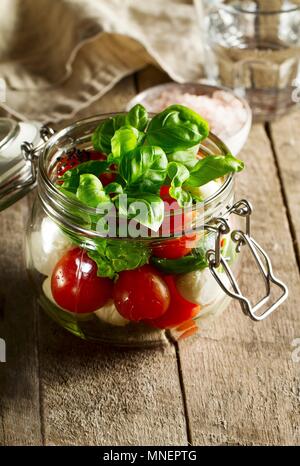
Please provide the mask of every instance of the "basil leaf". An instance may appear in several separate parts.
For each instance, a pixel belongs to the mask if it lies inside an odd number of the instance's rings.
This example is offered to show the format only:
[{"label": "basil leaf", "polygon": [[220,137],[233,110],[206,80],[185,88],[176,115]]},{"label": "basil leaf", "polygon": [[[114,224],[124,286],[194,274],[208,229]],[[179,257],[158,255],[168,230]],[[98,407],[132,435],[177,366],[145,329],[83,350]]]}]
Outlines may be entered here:
[{"label": "basil leaf", "polygon": [[62,178],[63,184],[61,185],[64,189],[76,194],[79,184],[80,174],[92,174],[98,176],[104,172],[108,169],[109,165],[107,161],[91,160],[93,161],[88,161],[81,164],[69,170],[64,174]]},{"label": "basil leaf", "polygon": [[142,146],[137,148],[123,157],[120,163],[119,170],[120,174],[127,183],[127,190],[139,192],[151,192],[156,193],[165,180],[168,161],[164,152],[160,147],[150,146]]},{"label": "basil leaf", "polygon": [[114,127],[114,131],[116,131],[123,126],[126,125],[126,114],[120,114],[113,117],[112,118]]},{"label": "basil leaf", "polygon": [[189,255],[190,256],[185,256],[179,259],[163,259],[155,257],[151,257],[152,264],[160,270],[165,273],[172,274],[182,274],[197,270],[202,270],[208,266],[208,264],[204,256],[203,257],[199,256]]},{"label": "basil leaf", "polygon": [[141,104],[137,104],[129,111],[126,117],[126,123],[136,128],[140,131],[144,131],[148,123],[148,114],[146,109]]},{"label": "basil leaf", "polygon": [[157,232],[162,223],[164,218],[164,203],[162,199],[157,195],[150,193],[131,193],[127,200],[127,206],[123,204],[122,200],[118,199],[118,204],[119,212],[120,216],[130,219],[134,219],[138,223],[147,227]]},{"label": "basil leaf", "polygon": [[171,153],[167,155],[168,161],[172,163],[172,161],[181,163],[191,170],[197,163],[200,160],[197,156],[199,149],[199,145],[197,145],[189,149],[177,151]]},{"label": "basil leaf", "polygon": [[192,203],[192,198],[191,194],[183,189],[182,188],[183,183],[189,178],[190,174],[189,170],[182,164],[175,162],[171,162],[168,166],[167,172],[169,177],[171,181],[171,185],[169,191],[170,196],[177,200],[178,204],[182,207],[189,207]]},{"label": "basil leaf", "polygon": [[97,276],[108,277],[112,279],[116,278],[118,273],[124,270],[131,270],[140,267],[145,264],[148,263],[151,251],[144,243],[135,241],[129,241],[117,239],[99,239],[95,240],[95,251],[87,251],[89,257],[95,261],[98,267]]},{"label": "basil leaf", "polygon": [[100,123],[94,132],[92,136],[92,140],[93,146],[96,151],[104,152],[106,154],[111,154],[111,140],[115,133],[115,131],[125,124],[126,115],[116,115],[118,116],[108,118],[108,119]]},{"label": "basil leaf", "polygon": [[123,189],[122,185],[116,182],[112,182],[105,186],[104,189],[105,193],[108,194],[121,194],[123,193]]},{"label": "basil leaf", "polygon": [[171,105],[162,112],[153,117],[149,125],[147,132],[147,140],[149,144],[159,146],[167,153],[188,149],[198,144],[209,135],[209,125],[202,117],[192,110],[182,105]]},{"label": "basil leaf", "polygon": [[202,270],[209,266],[208,265],[206,255],[208,250],[214,248],[215,240],[215,234],[203,234],[197,243],[197,247],[192,250],[191,254],[178,259],[164,259],[156,257],[151,257],[151,262],[160,270],[165,273],[178,274],[182,274],[197,270]]},{"label": "basil leaf", "polygon": [[131,151],[137,147],[141,143],[145,133],[141,133],[137,128],[129,125],[126,125],[117,130],[111,140],[111,150],[113,157],[117,159]]},{"label": "basil leaf", "polygon": [[100,203],[105,202],[109,202],[110,200],[109,196],[105,192],[102,184],[100,180],[95,175],[91,174],[84,174],[80,176],[79,186],[76,193],[77,199],[88,206],[96,208]]},{"label": "basil leaf", "polygon": [[92,142],[93,146],[96,151],[104,152],[105,154],[109,154],[111,151],[111,140],[115,132],[113,119],[109,118],[103,122],[97,127],[92,136]]},{"label": "basil leaf", "polygon": [[244,167],[244,163],[233,156],[233,155],[229,154],[225,156],[219,155],[214,155],[208,156],[200,160],[193,169],[190,174],[190,176],[186,183],[187,186],[192,186],[196,187],[201,186],[211,181],[219,178],[224,176],[229,173],[233,172],[237,172],[241,171]]}]

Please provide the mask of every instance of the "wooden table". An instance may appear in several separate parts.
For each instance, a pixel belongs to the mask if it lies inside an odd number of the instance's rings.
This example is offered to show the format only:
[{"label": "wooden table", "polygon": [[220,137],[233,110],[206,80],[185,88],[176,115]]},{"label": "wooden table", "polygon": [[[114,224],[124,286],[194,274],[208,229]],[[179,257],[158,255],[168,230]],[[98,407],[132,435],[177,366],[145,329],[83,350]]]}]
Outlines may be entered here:
[{"label": "wooden table", "polygon": [[[176,344],[169,343],[158,349],[136,350],[111,349],[79,340],[58,327],[40,312],[26,277],[22,250],[24,225],[30,214],[31,197],[26,197],[0,215],[0,336],[7,341],[7,363],[0,363],[0,443],[6,445],[211,445],[257,445],[300,444],[299,407],[300,363],[292,360],[293,340],[300,337],[300,285],[299,278],[300,204],[300,115],[299,111],[271,125],[255,125],[241,155],[248,167],[238,178],[237,189],[239,195],[247,197],[255,206],[252,223],[254,235],[270,254],[276,272],[289,286],[290,298],[272,317],[261,323],[254,323],[243,315],[238,305],[234,304],[202,337]],[[139,90],[169,79],[162,73],[149,68],[134,76],[126,78],[108,94],[78,116],[123,109],[127,101]],[[251,296],[257,285],[257,275],[253,265],[243,264],[243,282]]]}]

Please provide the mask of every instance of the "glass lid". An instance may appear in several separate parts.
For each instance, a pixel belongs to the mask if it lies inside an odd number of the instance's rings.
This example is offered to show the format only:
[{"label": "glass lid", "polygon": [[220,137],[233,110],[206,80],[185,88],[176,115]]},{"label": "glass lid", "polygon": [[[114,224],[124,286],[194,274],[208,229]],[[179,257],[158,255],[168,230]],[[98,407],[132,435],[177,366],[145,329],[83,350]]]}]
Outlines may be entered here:
[{"label": "glass lid", "polygon": [[0,118],[0,150],[13,136],[17,129],[17,122],[7,118]]},{"label": "glass lid", "polygon": [[26,158],[26,155],[22,147],[25,141],[30,146],[35,147],[40,143],[41,139],[40,132],[41,128],[41,124],[36,122],[18,122],[9,118],[0,118],[0,211],[9,206],[25,195],[28,191],[34,187],[35,183],[35,167],[33,167],[32,162]]}]

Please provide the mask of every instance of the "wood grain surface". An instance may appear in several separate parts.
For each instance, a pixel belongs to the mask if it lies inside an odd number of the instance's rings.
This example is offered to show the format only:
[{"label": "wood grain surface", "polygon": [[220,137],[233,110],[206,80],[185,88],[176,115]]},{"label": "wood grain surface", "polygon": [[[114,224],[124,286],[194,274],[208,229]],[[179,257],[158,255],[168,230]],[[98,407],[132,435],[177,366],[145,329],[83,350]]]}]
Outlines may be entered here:
[{"label": "wood grain surface", "polygon": [[[233,303],[201,340],[180,343],[180,356],[188,409],[188,419],[192,442],[196,444],[272,445],[287,444],[299,444],[300,439],[299,422],[299,386],[300,366],[292,361],[292,340],[300,336],[300,317],[299,313],[300,293],[299,275],[285,208],[270,143],[263,126],[253,126],[247,145],[239,156],[246,162],[246,170],[238,177],[237,190],[240,198],[245,197],[251,201],[254,207],[252,226],[252,234],[271,256],[275,274],[289,285],[290,298],[271,317],[260,323],[253,322],[242,314],[238,304]],[[259,286],[257,270],[249,260],[245,258],[242,269],[242,290],[253,299]]]},{"label": "wood grain surface", "polygon": [[32,445],[41,443],[41,430],[39,384],[39,369],[37,347],[38,343],[37,332],[37,307],[28,281],[23,258],[23,246],[24,226],[30,211],[28,204],[28,199],[24,199],[0,214],[0,298],[1,302],[0,321],[0,337],[6,341],[6,363],[0,363],[0,444],[11,445],[19,444]]},{"label": "wood grain surface", "polygon": [[[158,349],[136,350],[120,350],[84,342],[68,334],[53,323],[39,311],[27,280],[22,256],[22,237],[31,199],[24,199],[0,214],[0,336],[7,340],[7,363],[0,363],[0,444],[7,445],[43,444],[48,445],[165,445],[273,444],[299,444],[299,387],[300,365],[292,361],[292,340],[300,336],[299,319],[300,287],[296,256],[298,235],[300,194],[297,181],[299,135],[296,131],[300,113],[287,117],[267,128],[262,125],[254,127],[241,155],[248,167],[237,179],[237,195],[247,197],[255,207],[253,218],[253,234],[272,257],[275,272],[289,285],[290,298],[273,316],[262,323],[254,323],[244,316],[238,306],[233,304],[219,320],[200,337],[177,344],[166,343]],[[170,80],[165,74],[152,67],[124,80],[103,98],[77,117],[122,109],[136,92],[149,86]],[[245,257],[242,280],[244,289],[253,299],[259,286],[256,270]]]},{"label": "wood grain surface", "polygon": [[299,110],[270,125],[271,135],[278,172],[280,179],[291,230],[298,261],[298,265],[300,262],[299,246],[300,244],[300,138],[299,134],[300,122],[300,112]]}]

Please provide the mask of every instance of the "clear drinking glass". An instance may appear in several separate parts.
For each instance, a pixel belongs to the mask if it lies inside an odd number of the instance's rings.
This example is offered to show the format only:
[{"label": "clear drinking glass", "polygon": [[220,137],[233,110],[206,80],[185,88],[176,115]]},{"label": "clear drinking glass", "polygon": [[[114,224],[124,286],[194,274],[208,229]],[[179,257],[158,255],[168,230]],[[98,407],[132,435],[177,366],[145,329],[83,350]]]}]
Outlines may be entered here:
[{"label": "clear drinking glass", "polygon": [[284,114],[300,101],[299,65],[300,61],[300,0],[259,0],[255,1],[239,0],[216,1],[212,2],[197,0],[198,11],[204,13],[201,18],[205,17],[206,55],[205,66],[207,77],[235,90],[238,94],[246,98],[252,108],[256,120],[270,120]]}]

